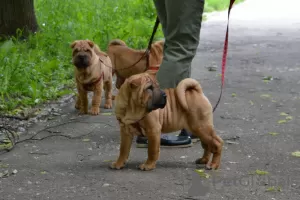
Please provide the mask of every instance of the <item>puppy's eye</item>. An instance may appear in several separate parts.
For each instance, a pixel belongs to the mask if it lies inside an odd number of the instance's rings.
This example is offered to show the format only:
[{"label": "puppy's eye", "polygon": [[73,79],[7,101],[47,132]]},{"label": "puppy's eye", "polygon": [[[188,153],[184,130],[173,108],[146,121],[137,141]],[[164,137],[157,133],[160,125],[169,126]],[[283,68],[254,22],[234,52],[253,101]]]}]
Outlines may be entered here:
[{"label": "puppy's eye", "polygon": [[146,90],[150,89],[151,90],[155,89],[153,87],[153,85],[151,85],[147,87]]}]

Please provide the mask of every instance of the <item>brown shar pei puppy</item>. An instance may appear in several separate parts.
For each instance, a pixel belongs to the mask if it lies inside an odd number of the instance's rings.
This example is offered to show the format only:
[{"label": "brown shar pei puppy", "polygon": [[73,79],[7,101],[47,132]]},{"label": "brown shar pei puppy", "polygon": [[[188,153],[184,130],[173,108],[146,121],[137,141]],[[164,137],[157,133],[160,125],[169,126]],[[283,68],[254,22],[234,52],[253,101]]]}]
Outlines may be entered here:
[{"label": "brown shar pei puppy", "polygon": [[[144,133],[148,139],[148,157],[145,163],[138,166],[142,170],[153,170],[156,166],[156,162],[159,158],[160,146],[160,137],[161,133],[167,133],[177,131],[184,128],[190,131],[201,140],[201,143],[204,150],[202,157],[196,160],[196,164],[205,164],[208,169],[217,169],[220,163],[223,141],[215,132],[213,122],[213,116],[212,107],[207,97],[203,94],[201,86],[196,80],[189,78],[182,80],[176,88],[160,90],[154,74],[147,72],[131,76],[130,78],[126,79],[124,83],[121,87],[115,101],[115,113],[120,125],[121,143],[119,156],[116,162],[112,163],[111,168],[116,169],[120,169],[124,167],[128,158],[133,136],[135,134]],[[209,165],[209,162],[212,155],[212,159]]]},{"label": "brown shar pei puppy", "polygon": [[[146,50],[136,50],[128,47],[124,41],[118,39],[114,39],[109,43],[107,52],[112,62],[113,68],[117,78],[116,83],[116,88],[119,89],[124,82],[126,78],[127,78],[135,74],[138,74],[146,71],[147,67],[147,63],[146,56],[143,56]],[[151,66],[160,66],[163,58],[163,50],[164,42],[165,41],[162,40],[152,43],[150,52],[149,57],[149,63],[151,63]]]},{"label": "brown shar pei puppy", "polygon": [[101,51],[99,47],[90,40],[76,40],[70,46],[73,50],[73,58],[72,60],[74,65],[76,82],[77,85],[78,95],[75,107],[77,109],[79,109],[81,114],[88,114],[88,98],[87,94],[89,91],[93,91],[92,106],[89,114],[98,115],[100,111],[102,92],[103,88],[105,91],[105,108],[112,108],[112,66],[111,61],[109,57],[106,53]]}]

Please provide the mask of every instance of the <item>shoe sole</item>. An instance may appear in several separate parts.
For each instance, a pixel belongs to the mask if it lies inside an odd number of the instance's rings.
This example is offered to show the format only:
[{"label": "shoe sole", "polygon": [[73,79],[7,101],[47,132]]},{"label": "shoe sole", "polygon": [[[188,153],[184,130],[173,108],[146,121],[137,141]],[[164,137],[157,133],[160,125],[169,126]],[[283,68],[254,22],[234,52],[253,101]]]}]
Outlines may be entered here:
[{"label": "shoe sole", "polygon": [[194,138],[192,139],[191,139],[193,143],[195,143],[201,140],[198,138]]},{"label": "shoe sole", "polygon": [[[167,146],[162,145],[159,147],[168,148],[183,148],[190,147],[194,144],[190,143],[192,144],[181,145]],[[148,144],[136,144],[136,147],[139,148],[148,148]]]},{"label": "shoe sole", "polygon": [[[192,143],[196,143],[196,142],[200,141],[200,139],[196,137],[197,138],[191,138],[192,142]],[[179,134],[178,134],[175,136],[179,136]]]}]

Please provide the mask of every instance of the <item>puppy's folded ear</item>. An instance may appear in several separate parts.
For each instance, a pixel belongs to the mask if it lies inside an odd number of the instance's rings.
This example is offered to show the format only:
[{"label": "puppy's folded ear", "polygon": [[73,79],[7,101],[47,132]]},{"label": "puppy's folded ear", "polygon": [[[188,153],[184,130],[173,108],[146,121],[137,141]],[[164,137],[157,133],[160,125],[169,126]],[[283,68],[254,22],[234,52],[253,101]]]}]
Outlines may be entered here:
[{"label": "puppy's folded ear", "polygon": [[137,78],[139,79],[134,79],[129,82],[131,88],[134,89],[141,85],[141,78]]},{"label": "puppy's folded ear", "polygon": [[77,43],[77,41],[75,41],[71,43],[70,48],[74,48],[74,47]]},{"label": "puppy's folded ear", "polygon": [[129,100],[129,91],[130,91],[128,87],[130,87],[129,86],[126,80],[125,81],[124,83],[119,90],[119,92],[117,96],[116,95],[115,104],[115,114],[117,118],[122,119],[126,114],[127,108],[128,110]]},{"label": "puppy's folded ear", "polygon": [[88,43],[91,48],[93,48],[95,44],[91,41],[89,40],[87,40]]}]

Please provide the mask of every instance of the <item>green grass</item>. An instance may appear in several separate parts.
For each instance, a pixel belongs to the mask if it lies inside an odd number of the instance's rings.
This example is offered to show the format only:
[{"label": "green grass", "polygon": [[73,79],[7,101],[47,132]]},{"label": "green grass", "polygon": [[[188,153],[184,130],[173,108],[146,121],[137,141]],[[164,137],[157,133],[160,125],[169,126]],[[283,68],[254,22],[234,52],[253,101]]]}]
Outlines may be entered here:
[{"label": "green grass", "polygon": [[[204,11],[207,12],[218,11],[227,9],[229,5],[230,0],[205,0],[205,7]],[[235,5],[245,0],[235,0],[234,6]]]},{"label": "green grass", "polygon": [[[69,46],[72,41],[78,39],[90,39],[97,43],[101,49],[105,50],[109,40],[116,38],[122,39],[130,46],[134,48],[145,48],[148,40],[152,31],[156,16],[155,8],[152,0],[67,0],[63,1],[57,0],[35,0],[35,9],[40,31],[35,34],[30,36],[26,41],[20,41],[17,36],[0,44],[0,111],[8,112],[14,114],[24,107],[31,107],[49,100],[55,99],[66,94],[72,93],[75,86],[73,78],[73,67],[71,63],[71,50]],[[206,0],[205,11],[219,10],[225,8],[228,4],[229,0]],[[155,38],[163,37],[160,27]]]}]

